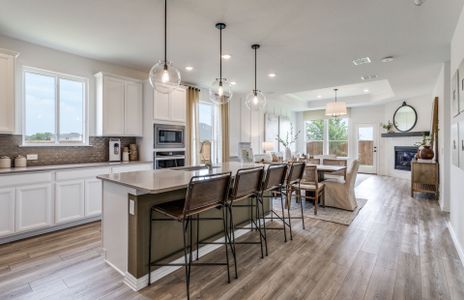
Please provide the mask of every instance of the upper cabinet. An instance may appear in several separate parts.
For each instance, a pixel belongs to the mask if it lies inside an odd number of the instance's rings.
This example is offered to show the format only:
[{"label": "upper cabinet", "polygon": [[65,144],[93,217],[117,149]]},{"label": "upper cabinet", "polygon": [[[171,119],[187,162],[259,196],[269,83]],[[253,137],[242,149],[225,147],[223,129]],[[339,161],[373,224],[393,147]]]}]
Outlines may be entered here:
[{"label": "upper cabinet", "polygon": [[154,89],[154,112],[154,121],[164,123],[174,123],[185,124],[186,122],[187,101],[186,96],[186,88],[179,87],[169,94],[163,94],[158,92]]},{"label": "upper cabinet", "polygon": [[0,121],[0,133],[12,134],[15,130],[15,60],[19,53],[4,49],[0,49]]},{"label": "upper cabinet", "polygon": [[142,82],[138,80],[103,73],[99,73],[95,75],[97,81],[96,86],[97,96],[96,100],[97,104],[96,115],[96,133],[100,136],[143,136],[142,126],[143,118],[143,107]]}]

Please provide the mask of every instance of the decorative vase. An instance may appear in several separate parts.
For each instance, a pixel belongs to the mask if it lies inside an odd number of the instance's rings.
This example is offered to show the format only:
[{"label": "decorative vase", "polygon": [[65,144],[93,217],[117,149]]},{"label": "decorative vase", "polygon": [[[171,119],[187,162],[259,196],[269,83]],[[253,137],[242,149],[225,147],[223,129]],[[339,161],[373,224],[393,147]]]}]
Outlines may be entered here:
[{"label": "decorative vase", "polygon": [[284,161],[290,161],[292,158],[292,153],[290,148],[288,147],[285,148],[284,157]]},{"label": "decorative vase", "polygon": [[419,148],[418,154],[418,158],[426,160],[430,160],[433,159],[434,155],[434,151],[431,148],[431,146],[423,146]]}]

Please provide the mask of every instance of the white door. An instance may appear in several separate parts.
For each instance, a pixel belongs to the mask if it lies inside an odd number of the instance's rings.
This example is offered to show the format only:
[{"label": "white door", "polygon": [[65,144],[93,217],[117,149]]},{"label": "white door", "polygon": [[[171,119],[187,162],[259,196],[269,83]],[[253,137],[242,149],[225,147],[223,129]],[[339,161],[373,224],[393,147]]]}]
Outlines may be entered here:
[{"label": "white door", "polygon": [[183,89],[175,89],[170,95],[170,107],[171,121],[183,123],[187,122],[186,121],[186,91]]},{"label": "white door", "polygon": [[142,136],[142,122],[143,118],[142,107],[142,84],[136,82],[126,81],[125,86],[125,117],[124,121],[125,127],[125,135],[138,136]]},{"label": "white door", "polygon": [[101,214],[102,206],[102,183],[100,179],[89,179],[85,180],[85,217],[93,216],[97,216]]},{"label": "white door", "polygon": [[7,188],[5,189],[0,189],[0,236],[4,236],[9,234],[14,233],[14,224],[15,208],[14,204],[15,200],[14,196],[15,194],[14,188]]},{"label": "white door", "polygon": [[30,185],[22,187],[18,187],[16,190],[16,232],[30,230],[49,226],[53,224],[52,215],[53,203],[52,205],[51,184],[39,184],[37,185]]},{"label": "white door", "polygon": [[170,119],[170,115],[169,94],[158,93],[155,89],[154,94],[154,119],[156,120],[160,120],[169,121]]},{"label": "white door", "polygon": [[85,212],[84,209],[84,180],[79,180],[75,181],[56,182],[55,207],[55,219],[56,223],[60,223],[72,221],[84,217]]},{"label": "white door", "polygon": [[124,108],[125,88],[124,81],[119,79],[105,76],[104,78],[103,89],[103,135],[110,136],[119,136],[124,135]]},{"label": "white door", "polygon": [[360,164],[359,172],[377,174],[378,156],[378,124],[359,124],[356,129],[356,148],[357,158]]}]

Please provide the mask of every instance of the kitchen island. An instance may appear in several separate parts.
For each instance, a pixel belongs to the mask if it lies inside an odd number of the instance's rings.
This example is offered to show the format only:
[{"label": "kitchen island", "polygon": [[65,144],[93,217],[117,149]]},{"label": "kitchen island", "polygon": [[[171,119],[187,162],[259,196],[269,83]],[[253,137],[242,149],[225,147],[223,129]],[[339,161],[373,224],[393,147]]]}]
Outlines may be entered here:
[{"label": "kitchen island", "polygon": [[[125,276],[124,282],[136,291],[148,285],[148,247],[150,219],[150,210],[153,205],[183,199],[190,180],[193,176],[231,172],[233,176],[239,168],[244,168],[263,165],[229,162],[214,166],[211,171],[205,167],[201,166],[119,173],[98,176],[103,182],[102,241],[104,253],[106,262]],[[157,222],[153,228],[153,236],[152,259],[156,260],[167,256],[172,260],[181,257],[179,250],[183,249],[182,234],[182,225],[178,222],[172,221],[170,222]],[[222,232],[222,221],[216,222],[200,222],[200,240],[216,236]],[[238,224],[248,221],[250,217],[250,209],[243,207],[234,208],[234,222]],[[152,282],[173,271],[176,267],[164,267],[157,270],[152,271]],[[200,249],[200,253],[206,254],[217,246],[208,245]],[[223,214],[221,210],[206,212],[204,216],[219,216]],[[269,201],[265,205],[265,211],[269,211]]]}]

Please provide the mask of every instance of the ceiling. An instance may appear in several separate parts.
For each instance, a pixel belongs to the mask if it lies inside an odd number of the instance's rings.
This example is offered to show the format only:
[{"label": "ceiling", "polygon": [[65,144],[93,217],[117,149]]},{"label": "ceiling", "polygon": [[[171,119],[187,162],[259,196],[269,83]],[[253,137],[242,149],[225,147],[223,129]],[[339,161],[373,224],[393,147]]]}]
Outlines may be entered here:
[{"label": "ceiling", "polygon": [[[412,0],[293,0],[289,1],[275,0],[168,0],[168,57],[181,70],[183,81],[206,87],[218,76],[218,46],[219,32],[213,25],[220,20],[228,24],[224,32],[224,53],[232,54],[232,58],[224,63],[224,76],[238,84],[232,88],[237,92],[246,92],[253,87],[253,53],[250,47],[252,43],[260,43],[261,47],[258,51],[258,87],[273,98],[292,103],[295,97],[338,86],[372,84],[371,93],[376,93],[374,86],[385,88],[385,81],[394,93],[388,99],[394,100],[431,93],[442,62],[449,60],[449,44],[463,5],[464,0],[427,1],[420,7],[415,6]],[[84,56],[125,66],[146,72],[163,54],[163,0],[14,0],[0,0],[0,34]],[[360,76],[376,73],[381,84],[361,82]],[[354,66],[351,60],[368,56],[372,59],[372,64]],[[391,55],[395,56],[395,62],[383,63],[379,59]],[[183,68],[189,64],[195,69],[189,73]],[[278,75],[272,79],[266,75],[273,71]],[[301,101],[315,100],[302,97]]]}]

